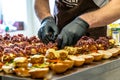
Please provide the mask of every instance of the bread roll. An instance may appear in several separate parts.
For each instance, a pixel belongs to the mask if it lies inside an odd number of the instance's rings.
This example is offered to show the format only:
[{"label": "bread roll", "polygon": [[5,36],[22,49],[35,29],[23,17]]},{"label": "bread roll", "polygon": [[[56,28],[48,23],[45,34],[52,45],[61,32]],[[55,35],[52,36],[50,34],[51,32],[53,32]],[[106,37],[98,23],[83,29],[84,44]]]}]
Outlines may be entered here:
[{"label": "bread roll", "polygon": [[68,71],[66,70],[70,67],[69,66],[68,64],[60,63],[54,63],[56,64],[51,64],[50,67],[55,73],[62,73],[66,71]]},{"label": "bread roll", "polygon": [[81,55],[78,57],[81,57],[85,59],[85,63],[84,61],[85,64],[89,64],[93,62],[94,58],[93,56],[89,55]]},{"label": "bread roll", "polygon": [[68,64],[68,68],[71,69],[74,65],[74,60],[65,60],[61,62],[64,64]]},{"label": "bread roll", "polygon": [[26,77],[30,76],[29,69],[25,68],[15,68],[14,71],[15,72],[17,76]]},{"label": "bread roll", "polygon": [[103,54],[103,59],[108,59],[112,57],[112,53],[108,51],[102,50],[98,50],[98,53]]},{"label": "bread roll", "polygon": [[46,56],[40,55],[35,55],[30,57],[30,62],[33,64],[40,64],[44,63],[44,57]]},{"label": "bread roll", "polygon": [[28,59],[25,57],[16,57],[14,60],[16,68],[17,67],[26,67],[27,69],[28,65]]},{"label": "bread roll", "polygon": [[49,70],[49,68],[33,68],[29,70],[29,74],[30,73],[32,78],[43,78],[48,74]]},{"label": "bread roll", "polygon": [[95,52],[88,54],[94,57],[94,61],[98,61],[102,60],[103,56],[103,54],[98,53]]},{"label": "bread roll", "polygon": [[70,55],[69,58],[70,59],[74,61],[74,66],[78,67],[84,64],[85,60],[84,58],[72,55]]},{"label": "bread roll", "polygon": [[107,51],[111,53],[112,53],[112,57],[117,57],[119,53],[119,50],[115,48],[110,48],[112,49],[105,50]]}]

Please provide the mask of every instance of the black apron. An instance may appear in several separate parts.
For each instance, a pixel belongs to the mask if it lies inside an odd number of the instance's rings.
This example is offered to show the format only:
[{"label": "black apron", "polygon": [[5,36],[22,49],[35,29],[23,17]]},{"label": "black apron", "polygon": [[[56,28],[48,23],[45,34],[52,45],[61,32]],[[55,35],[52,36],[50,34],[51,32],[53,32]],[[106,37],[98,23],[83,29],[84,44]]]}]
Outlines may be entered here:
[{"label": "black apron", "polygon": [[[54,12],[54,16],[56,21],[57,26],[58,26],[60,31],[61,31],[63,27],[75,19],[75,18],[84,13],[98,9],[100,8],[92,1],[94,0],[55,0]],[[86,35],[94,38],[95,39],[99,37],[100,36],[106,36],[106,31],[107,27],[106,26],[104,27],[95,28],[93,29],[89,29],[87,33],[86,34]],[[103,34],[101,34],[97,32],[101,32]]]}]

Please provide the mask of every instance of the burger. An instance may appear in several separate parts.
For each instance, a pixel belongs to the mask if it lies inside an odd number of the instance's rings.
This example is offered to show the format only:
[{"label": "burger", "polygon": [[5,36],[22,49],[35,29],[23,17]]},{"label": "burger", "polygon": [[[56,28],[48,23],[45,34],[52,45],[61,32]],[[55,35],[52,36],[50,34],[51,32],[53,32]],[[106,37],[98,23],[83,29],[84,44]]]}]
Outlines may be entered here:
[{"label": "burger", "polygon": [[44,63],[44,60],[45,56],[41,55],[34,55],[30,57],[30,63],[35,64],[40,64]]},{"label": "burger", "polygon": [[48,49],[46,52],[45,58],[46,56],[46,62],[49,62],[50,66],[51,69],[56,73],[61,73],[65,72],[65,71],[73,66],[73,61],[69,60],[68,59],[68,52],[64,50],[58,50],[52,49]]},{"label": "burger", "polygon": [[5,63],[2,67],[2,69],[5,73],[9,74],[10,73],[14,73],[14,70],[13,70],[15,66],[14,63],[7,63],[9,62]]},{"label": "burger", "polygon": [[30,76],[29,72],[28,63],[28,59],[25,57],[16,57],[14,60],[15,65],[14,72],[15,72],[17,76],[26,77]]},{"label": "burger", "polygon": [[28,67],[28,59],[25,57],[17,57],[14,59],[15,67],[17,68],[21,67],[26,68]]},{"label": "burger", "polygon": [[63,49],[67,51],[68,51],[69,56],[70,55],[74,55],[78,53],[78,49],[74,47],[68,47],[68,46]]},{"label": "burger", "polygon": [[56,53],[55,49],[48,49],[46,52],[45,58],[46,56],[46,58],[51,60],[56,59],[59,57],[59,54]]}]

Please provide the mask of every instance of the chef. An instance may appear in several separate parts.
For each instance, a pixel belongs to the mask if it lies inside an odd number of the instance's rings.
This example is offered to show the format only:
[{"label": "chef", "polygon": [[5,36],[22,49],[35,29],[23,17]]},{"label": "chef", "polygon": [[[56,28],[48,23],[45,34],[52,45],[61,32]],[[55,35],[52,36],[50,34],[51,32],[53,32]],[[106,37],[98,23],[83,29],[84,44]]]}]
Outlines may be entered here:
[{"label": "chef", "polygon": [[[47,44],[48,42],[53,41],[53,43],[56,39],[57,37],[58,46],[59,48],[63,48],[65,46],[70,46],[75,44],[81,36],[86,35],[95,38],[95,39],[99,37],[100,36],[106,36],[106,28],[108,27],[104,26],[120,18],[120,0],[54,0],[35,0],[35,11],[39,19],[40,21],[41,19],[41,24],[40,28],[38,32],[38,36],[43,42]],[[55,2],[54,11],[54,15],[52,16],[50,12],[49,2]]]}]

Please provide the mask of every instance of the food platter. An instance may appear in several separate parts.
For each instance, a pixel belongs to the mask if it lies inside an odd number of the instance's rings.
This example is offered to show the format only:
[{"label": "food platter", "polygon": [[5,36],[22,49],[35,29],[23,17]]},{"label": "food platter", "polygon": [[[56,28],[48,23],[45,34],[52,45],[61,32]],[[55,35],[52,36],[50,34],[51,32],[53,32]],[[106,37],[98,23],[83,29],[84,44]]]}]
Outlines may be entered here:
[{"label": "food platter", "polygon": [[[72,79],[77,80],[89,80],[87,79],[92,80],[98,80],[98,78],[101,80],[105,80],[105,79],[106,78],[105,74],[107,73],[110,73],[112,72],[113,74],[112,75],[110,74],[109,74],[109,78],[108,76],[109,79],[106,79],[107,80],[112,80],[114,79],[110,77],[114,77],[119,78],[116,80],[119,80],[120,77],[116,75],[116,76],[113,75],[115,73],[114,71],[115,69],[119,69],[120,66],[120,56],[117,56],[119,57],[108,59],[110,60],[103,60],[99,62],[93,62],[93,63],[89,65],[85,65],[80,67],[76,67],[61,74],[53,74],[52,78],[50,79],[53,80],[74,80]],[[20,77],[16,76],[12,74],[6,74],[2,72],[0,74],[0,80],[44,80],[42,79],[35,79]],[[118,70],[118,71],[119,72],[120,70]],[[102,76],[103,75],[105,76]]]},{"label": "food platter", "polygon": [[1,41],[0,44],[0,70],[1,68],[0,76],[1,80],[49,80],[74,80],[72,79],[81,80],[87,80],[91,79],[94,80],[93,78],[97,76],[102,75],[107,72],[109,72],[112,70],[117,69],[120,65],[119,66],[120,60],[120,46],[115,45],[115,41],[111,38],[107,37],[99,37],[99,39],[95,40],[92,38],[87,36],[83,36],[76,44],[77,45],[67,46],[66,46],[62,49],[58,49],[56,41],[55,43],[51,43],[45,44],[35,36],[29,38],[21,34],[11,36],[8,34],[4,35],[6,36],[0,36]]}]

